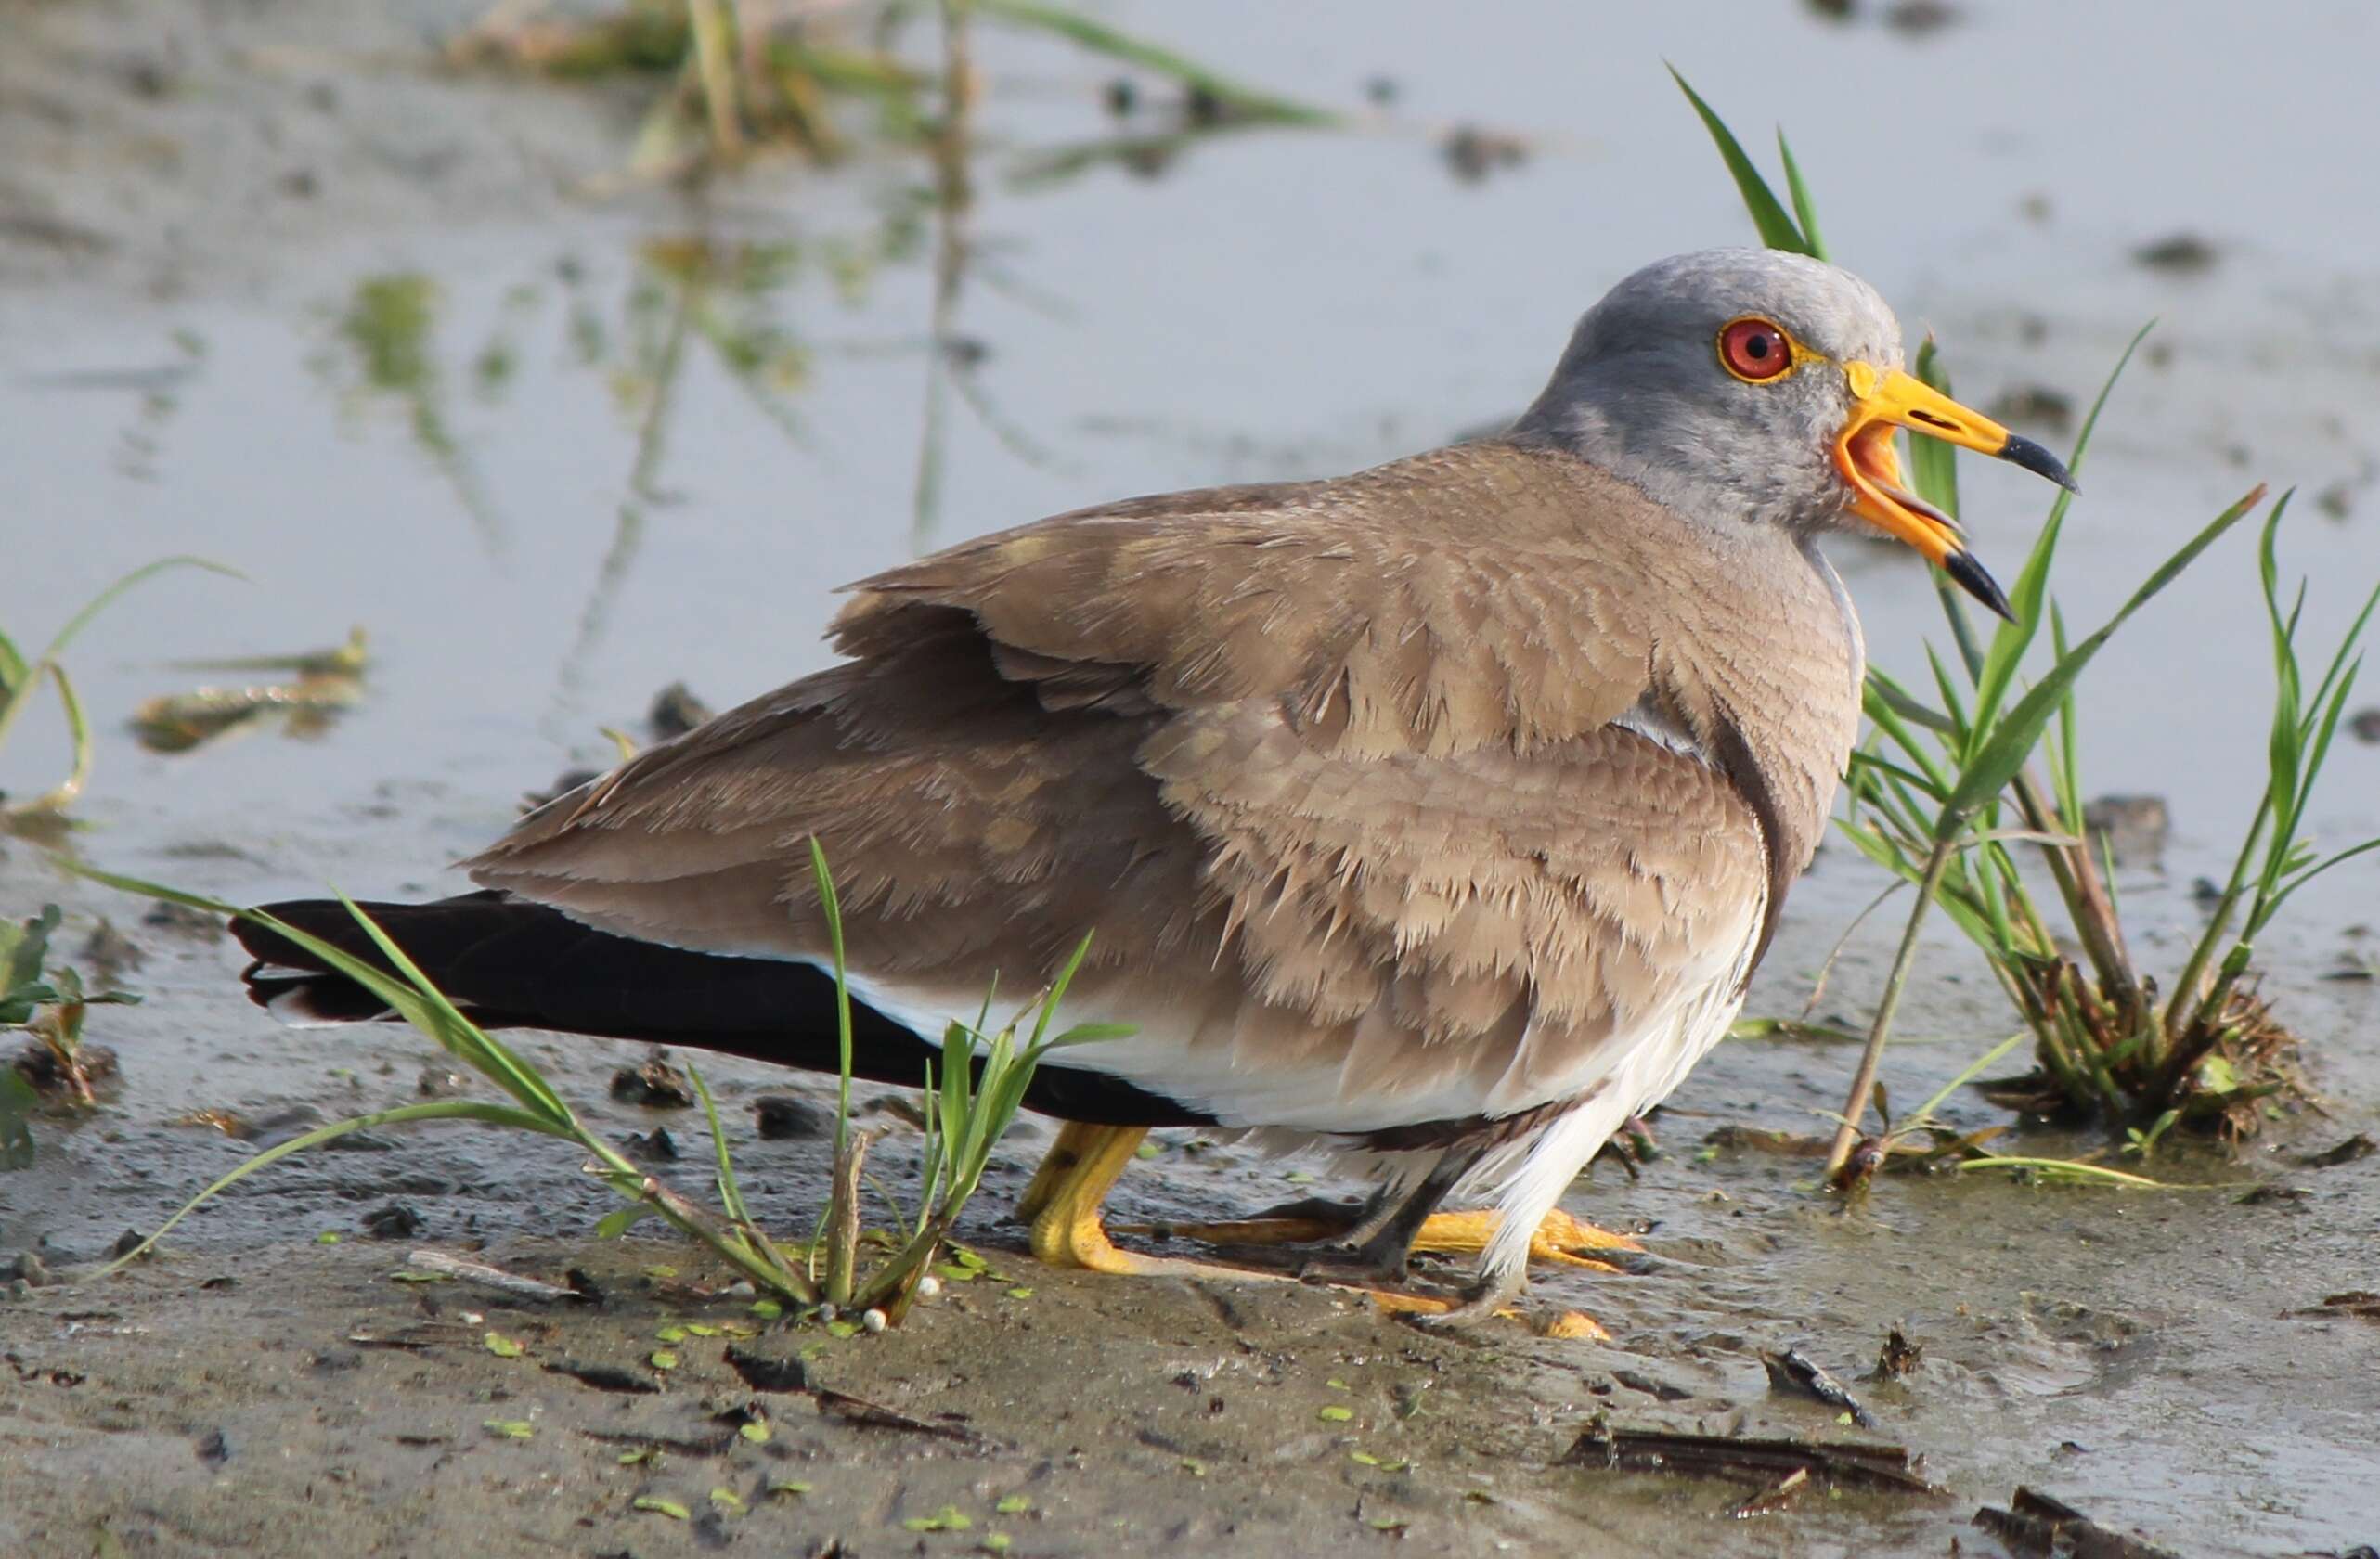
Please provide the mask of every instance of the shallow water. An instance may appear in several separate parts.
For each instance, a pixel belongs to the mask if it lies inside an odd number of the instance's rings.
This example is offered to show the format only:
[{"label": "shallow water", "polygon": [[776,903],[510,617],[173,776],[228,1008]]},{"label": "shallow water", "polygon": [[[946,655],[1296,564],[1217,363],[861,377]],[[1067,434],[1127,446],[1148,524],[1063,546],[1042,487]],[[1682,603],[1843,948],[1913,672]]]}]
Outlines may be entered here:
[{"label": "shallow water", "polygon": [[[1941,340],[1965,400],[2041,385],[2084,405],[2140,322],[2162,318],[2091,451],[2061,575],[2069,622],[2096,623],[2167,548],[2257,480],[2304,487],[2283,549],[2319,629],[2380,571],[2380,218],[2350,155],[2374,136],[2362,76],[2380,21],[2360,7],[1967,5],[1933,32],[1787,5],[1587,8],[1546,2],[1478,14],[1425,4],[1113,6],[1101,13],[1269,87],[1348,106],[1382,80],[1394,100],[1350,132],[1247,131],[1198,141],[1153,177],[1106,164],[1055,184],[1021,178],[1039,154],[1112,134],[1094,99],[1108,72],[1067,49],[984,30],[988,91],[965,233],[977,248],[934,354],[937,214],[910,200],[927,170],[888,152],[828,174],[767,165],[693,200],[651,191],[604,204],[557,198],[561,176],[603,172],[627,116],[601,95],[373,72],[353,57],[409,41],[387,19],[259,17],[189,56],[190,90],[127,108],[86,50],[55,87],[106,127],[70,188],[37,148],[49,131],[0,93],[0,134],[36,149],[10,177],[110,236],[89,261],[0,245],[0,533],[10,633],[35,640],[105,580],[153,556],[201,552],[248,575],[161,580],[105,618],[70,662],[101,730],[83,849],[106,865],[242,899],[317,887],[423,893],[563,768],[593,762],[671,678],[722,706],[821,664],[830,587],[933,545],[1124,493],[1352,470],[1497,420],[1532,396],[1577,311],[1643,259],[1748,236],[1730,188],[1659,60],[1673,59],[1749,140],[1780,116],[1817,189],[1832,250]],[[1690,1373],[1697,1401],[1759,1389],[1748,1351],[1793,1316],[1851,1350],[1908,1312],[1955,1332],[1971,1286],[1977,1338],[1899,1424],[1964,1495],[2027,1481],[2208,1552],[2279,1553],[2369,1540],[2370,1453],[2346,1422],[2374,1335],[2342,1322],[2290,1370],[2263,1364],[2306,1329],[2273,1313],[2372,1280],[2372,1168],[2328,1170],[2318,1202],[2275,1212],[2191,1197],[2143,1213],[1987,1185],[1887,1191],[1872,1219],[1830,1220],[1791,1186],[1798,1166],[1694,1167],[1678,1153],[1636,1193],[1603,1186],[1591,1206],[1662,1218],[1711,1281],[1626,1299],[1622,1345]],[[194,1102],[252,1113],[403,1098],[425,1055],[400,1038],[294,1050],[238,1002],[218,949],[148,935],[149,1006],[105,1015],[129,1072],[121,1102],[0,1192],[6,1245],[48,1234],[77,1256],[160,1214],[240,1150],[167,1122]],[[2190,924],[2189,883],[2220,871],[2260,783],[2269,672],[2246,535],[2237,535],[2130,624],[2083,684],[2088,788],[2167,797],[2176,828],[2164,871],[2125,874],[2138,944],[2169,946]],[[330,645],[356,623],[371,635],[366,702],[306,741],[265,729],[175,756],[143,751],[122,718],[140,699],[214,677],[168,663]],[[2380,1094],[2371,986],[2319,983],[2380,907],[2374,873],[2344,870],[2301,895],[2268,958],[2349,1129]],[[425,1152],[437,1205],[495,1234],[548,1233],[598,1204],[559,1164],[514,1181],[516,1147],[459,1134]],[[1842,1052],[1739,1046],[1708,1063],[1680,1107],[1800,1128],[1841,1094]],[[269,1179],[193,1227],[200,1248],[294,1236],[377,1183],[380,1154]],[[1906,1027],[1955,1039],[1894,1059],[1895,1097],[1945,1077],[2006,1023],[1947,939]],[[1783,1012],[1877,879],[1838,848],[1803,886],[1753,1007]],[[1878,664],[1914,672],[1936,607],[1911,559],[1853,547],[1842,554]],[[1970,461],[1961,475],[1977,550],[2011,577],[2047,500],[2022,472]],[[1178,1215],[1266,1195],[1279,1172],[1225,1159],[1127,1188],[1144,1214]],[[2380,831],[2380,748],[2341,741],[2315,819],[2326,840]],[[12,845],[0,860],[0,911],[27,914],[47,897],[131,919]],[[1532,154],[1472,182],[1440,149],[1459,122],[1522,133]],[[1807,1542],[1940,1552],[1933,1517],[1800,1527]],[[45,714],[0,752],[0,789],[38,790],[65,762]],[[2186,276],[2140,264],[2135,249],[2186,231],[2213,245],[2212,265]],[[1846,960],[1829,1005],[1860,1011],[1882,961],[1871,934]],[[178,163],[127,150],[146,114],[184,140]],[[2052,1314],[2077,1304],[2130,1330],[2106,1349]],[[115,41],[144,46],[187,24],[134,7]],[[614,1051],[547,1051],[590,1095]],[[321,46],[291,66],[240,62],[291,32]],[[468,148],[462,173],[395,154],[416,140]],[[276,196],[283,162],[321,170],[317,195]]]}]

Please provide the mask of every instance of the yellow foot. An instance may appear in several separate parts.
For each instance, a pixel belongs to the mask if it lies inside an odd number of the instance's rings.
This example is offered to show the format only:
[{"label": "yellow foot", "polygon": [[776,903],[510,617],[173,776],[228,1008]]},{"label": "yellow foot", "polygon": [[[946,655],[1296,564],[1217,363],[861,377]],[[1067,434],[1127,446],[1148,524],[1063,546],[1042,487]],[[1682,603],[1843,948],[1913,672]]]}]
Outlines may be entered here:
[{"label": "yellow foot", "polygon": [[1070,1123],[1061,1133],[1018,1209],[1030,1218],[1030,1249],[1046,1265],[1115,1274],[1181,1276],[1227,1281],[1287,1281],[1289,1275],[1182,1259],[1145,1256],[1116,1247],[1101,1222],[1101,1205],[1118,1177],[1134,1158],[1144,1128],[1087,1127]]},{"label": "yellow foot", "polygon": [[[1610,1334],[1590,1316],[1576,1309],[1564,1310],[1539,1325],[1520,1310],[1507,1307],[1494,1310],[1496,1317],[1534,1326],[1541,1335],[1550,1338],[1610,1341]],[[1394,1315],[1440,1316],[1451,1314],[1460,1307],[1459,1301],[1423,1295],[1375,1290],[1367,1291],[1380,1313]]]},{"label": "yellow foot", "polygon": [[[1641,1251],[1643,1247],[1634,1238],[1600,1229],[1557,1208],[1547,1213],[1531,1239],[1530,1260],[1605,1271],[1622,1270],[1610,1263],[1585,1254],[1594,1251]],[[1499,1217],[1488,1209],[1434,1214],[1424,1224],[1415,1241],[1414,1249],[1449,1254],[1474,1254],[1483,1250],[1495,1232]]]}]

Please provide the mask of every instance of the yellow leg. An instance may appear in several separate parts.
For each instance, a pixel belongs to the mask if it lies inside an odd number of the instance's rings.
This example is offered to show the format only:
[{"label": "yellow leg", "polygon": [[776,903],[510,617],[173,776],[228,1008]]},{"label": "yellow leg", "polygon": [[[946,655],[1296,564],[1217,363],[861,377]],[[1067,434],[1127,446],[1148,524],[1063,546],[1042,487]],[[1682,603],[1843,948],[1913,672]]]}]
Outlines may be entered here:
[{"label": "yellow leg", "polygon": [[[1595,1251],[1639,1251],[1643,1247],[1633,1238],[1603,1230],[1557,1208],[1546,1215],[1531,1243],[1530,1258],[1533,1261],[1613,1272],[1620,1269],[1586,1254]],[[1263,1245],[1316,1243],[1339,1236],[1344,1230],[1323,1219],[1287,1217],[1168,1227],[1171,1234],[1215,1244]],[[1443,1254],[1479,1254],[1495,1232],[1497,1215],[1481,1209],[1431,1215],[1416,1237],[1413,1249]]]},{"label": "yellow leg", "polygon": [[1053,1145],[1038,1167],[1034,1177],[1015,1205],[1015,1215],[1019,1220],[1029,1222],[1039,1218],[1054,1199],[1066,1177],[1093,1152],[1103,1134],[1117,1129],[1071,1121],[1064,1122]]},{"label": "yellow leg", "polygon": [[1018,1206],[1021,1214],[1030,1218],[1030,1247],[1035,1256],[1049,1265],[1114,1272],[1137,1271],[1136,1259],[1111,1244],[1101,1222],[1101,1205],[1126,1166],[1132,1162],[1146,1129],[1067,1124]]},{"label": "yellow leg", "polygon": [[1146,1128],[1089,1126],[1070,1123],[1062,1131],[1019,1207],[1030,1216],[1030,1247],[1035,1257],[1049,1265],[1108,1273],[1193,1277],[1227,1281],[1292,1281],[1291,1275],[1183,1259],[1145,1256],[1119,1249],[1111,1243],[1102,1222],[1101,1205],[1121,1173],[1133,1160]]}]

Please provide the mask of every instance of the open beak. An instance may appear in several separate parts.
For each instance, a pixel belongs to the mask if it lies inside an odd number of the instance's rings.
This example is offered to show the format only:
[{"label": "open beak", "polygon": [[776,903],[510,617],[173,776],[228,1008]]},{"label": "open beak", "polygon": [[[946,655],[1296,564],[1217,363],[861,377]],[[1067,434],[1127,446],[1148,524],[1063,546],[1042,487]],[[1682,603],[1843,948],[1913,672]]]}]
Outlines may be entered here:
[{"label": "open beak", "polygon": [[1854,493],[1848,509],[1916,549],[1984,605],[2004,618],[2012,617],[2004,595],[1990,575],[1965,548],[1957,522],[1905,489],[1893,438],[1896,427],[2007,460],[2072,491],[2078,489],[2063,465],[2050,451],[1950,399],[1908,373],[1853,361],[1843,365],[1855,399],[1854,410],[1833,445],[1834,464]]}]

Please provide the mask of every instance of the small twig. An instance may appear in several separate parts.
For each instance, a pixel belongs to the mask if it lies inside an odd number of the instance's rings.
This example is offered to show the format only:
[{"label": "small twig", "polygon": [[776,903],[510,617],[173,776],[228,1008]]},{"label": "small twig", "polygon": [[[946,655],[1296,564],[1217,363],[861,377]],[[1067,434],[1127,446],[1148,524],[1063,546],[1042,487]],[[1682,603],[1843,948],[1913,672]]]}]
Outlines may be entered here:
[{"label": "small twig", "polygon": [[516,1297],[541,1303],[580,1299],[585,1296],[573,1289],[507,1272],[487,1264],[420,1247],[408,1253],[407,1264],[466,1282],[499,1291]]},{"label": "small twig", "polygon": [[1919,899],[1911,913],[1893,965],[1836,1133],[1826,1164],[1827,1177],[1831,1179],[1849,1159],[1870,1101],[1890,1026],[1913,962],[1922,925],[1947,868],[1956,852],[1960,827],[1964,821],[1945,817],[1919,885]]}]

